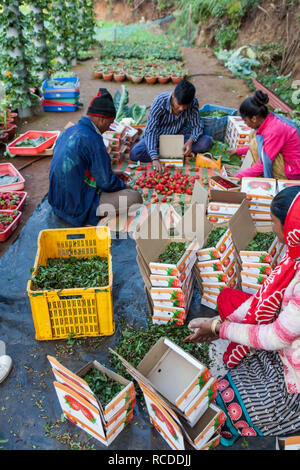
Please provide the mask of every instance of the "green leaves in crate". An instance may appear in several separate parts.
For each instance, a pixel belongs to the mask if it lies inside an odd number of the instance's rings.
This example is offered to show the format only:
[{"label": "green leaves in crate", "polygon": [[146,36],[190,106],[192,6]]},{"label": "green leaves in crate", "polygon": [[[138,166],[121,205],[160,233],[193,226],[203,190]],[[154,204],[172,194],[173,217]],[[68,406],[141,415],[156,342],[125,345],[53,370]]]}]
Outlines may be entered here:
[{"label": "green leaves in crate", "polygon": [[109,377],[107,375],[96,369],[91,369],[83,378],[88,384],[92,391],[97,397],[101,403],[104,407],[117,395],[118,395],[125,386]]},{"label": "green leaves in crate", "polygon": [[90,258],[77,258],[73,257],[67,258],[48,258],[46,266],[38,266],[37,274],[32,277],[33,283],[33,290],[44,290],[80,288],[85,288],[102,287],[107,286],[109,281],[108,264],[107,258],[103,258],[97,256]]},{"label": "green leaves in crate", "polygon": [[162,263],[171,264],[177,264],[177,263],[181,258],[184,254],[186,250],[186,243],[182,242],[171,242],[164,252],[159,255],[158,261]]},{"label": "green leaves in crate", "polygon": [[34,139],[26,138],[25,139],[20,141],[15,144],[15,147],[37,147],[39,146],[47,140],[48,140],[48,138],[40,136],[40,137]]}]

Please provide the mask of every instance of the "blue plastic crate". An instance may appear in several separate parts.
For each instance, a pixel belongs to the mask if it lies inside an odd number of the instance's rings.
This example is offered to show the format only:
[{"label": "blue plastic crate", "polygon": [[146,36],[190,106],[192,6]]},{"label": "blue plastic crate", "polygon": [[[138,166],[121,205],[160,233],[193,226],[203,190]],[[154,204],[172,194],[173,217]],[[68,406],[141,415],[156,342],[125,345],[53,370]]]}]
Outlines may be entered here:
[{"label": "blue plastic crate", "polygon": [[70,112],[77,111],[79,106],[78,105],[74,106],[75,105],[69,106],[56,106],[44,105],[43,108],[45,112]]},{"label": "blue plastic crate", "polygon": [[57,90],[48,86],[48,79],[44,80],[41,88],[43,95],[44,99],[59,98],[71,98],[78,97],[80,93],[79,88],[80,86],[79,77],[68,77],[64,78],[59,78],[51,79],[58,83],[60,82],[69,82],[71,87],[65,87]]},{"label": "blue plastic crate", "polygon": [[215,140],[223,140],[225,136],[227,125],[228,120],[228,116],[233,116],[237,114],[237,110],[236,109],[224,107],[216,105],[206,104],[201,108],[199,112],[220,111],[224,111],[228,113],[228,115],[223,117],[218,118],[216,117],[201,117],[204,127],[204,134],[211,136]]}]

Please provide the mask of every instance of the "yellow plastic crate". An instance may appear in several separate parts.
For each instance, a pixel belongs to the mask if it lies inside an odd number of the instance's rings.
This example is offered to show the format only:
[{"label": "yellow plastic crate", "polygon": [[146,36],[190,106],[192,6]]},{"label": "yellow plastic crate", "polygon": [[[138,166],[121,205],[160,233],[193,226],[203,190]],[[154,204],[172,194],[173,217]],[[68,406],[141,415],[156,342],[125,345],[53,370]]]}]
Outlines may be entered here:
[{"label": "yellow plastic crate", "polygon": [[82,288],[46,291],[32,291],[32,279],[28,280],[27,291],[30,301],[37,340],[54,340],[68,338],[71,334],[75,337],[103,336],[112,335],[115,330],[112,296],[112,283],[113,279],[111,253],[110,255],[111,239],[109,227],[86,227],[82,228],[42,230],[38,238],[38,248],[35,260],[33,275],[37,272],[38,265],[46,265],[48,258],[88,257],[99,256],[108,258],[109,282],[107,287],[91,288]]}]

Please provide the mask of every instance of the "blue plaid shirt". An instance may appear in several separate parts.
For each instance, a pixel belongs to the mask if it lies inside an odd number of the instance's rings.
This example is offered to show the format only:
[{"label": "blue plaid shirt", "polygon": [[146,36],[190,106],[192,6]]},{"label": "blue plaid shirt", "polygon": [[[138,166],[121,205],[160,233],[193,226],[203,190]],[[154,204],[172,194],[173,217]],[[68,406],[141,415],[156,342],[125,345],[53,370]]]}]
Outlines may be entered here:
[{"label": "blue plaid shirt", "polygon": [[199,112],[199,106],[197,98],[195,97],[187,109],[176,116],[172,111],[171,106],[171,100],[172,92],[163,92],[156,97],[151,105],[144,137],[146,146],[151,159],[156,158],[159,154],[159,139],[160,135],[184,135],[191,134],[190,137],[195,143],[203,133],[203,124]]}]

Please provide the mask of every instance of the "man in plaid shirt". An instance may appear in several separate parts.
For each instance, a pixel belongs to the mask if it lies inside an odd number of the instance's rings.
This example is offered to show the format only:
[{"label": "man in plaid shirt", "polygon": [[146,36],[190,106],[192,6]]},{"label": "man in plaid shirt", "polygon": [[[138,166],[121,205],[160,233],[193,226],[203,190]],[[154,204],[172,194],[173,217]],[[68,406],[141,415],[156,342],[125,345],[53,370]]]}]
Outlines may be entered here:
[{"label": "man in plaid shirt", "polygon": [[212,137],[203,134],[203,126],[199,112],[199,106],[198,101],[195,95],[195,89],[194,85],[184,79],[179,82],[173,92],[164,92],[158,95],[154,100],[151,106],[145,131],[144,138],[139,141],[131,150],[130,157],[131,161],[152,162],[155,170],[162,172],[162,165],[159,159],[159,139],[160,135],[184,135],[184,142],[183,152],[184,156],[188,156],[192,153],[202,153],[208,151],[212,145]]}]

